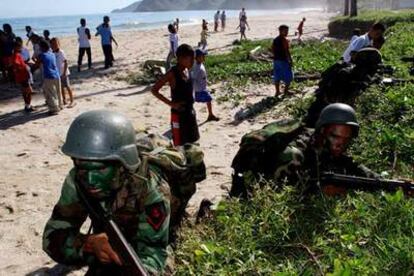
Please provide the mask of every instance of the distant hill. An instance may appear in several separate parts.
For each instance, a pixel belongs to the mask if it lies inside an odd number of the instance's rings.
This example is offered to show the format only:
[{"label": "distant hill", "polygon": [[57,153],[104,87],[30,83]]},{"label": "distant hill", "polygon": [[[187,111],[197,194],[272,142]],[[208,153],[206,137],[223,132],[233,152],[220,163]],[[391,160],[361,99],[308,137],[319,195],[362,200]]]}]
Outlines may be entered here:
[{"label": "distant hill", "polygon": [[274,9],[287,8],[304,7],[302,6],[310,7],[316,5],[325,3],[326,0],[288,0],[290,1],[282,0],[143,0],[139,2],[136,2],[125,8],[116,10],[113,12],[129,12],[133,11],[137,12],[158,11],[181,10],[201,10],[224,9],[239,9],[242,7],[249,9]]},{"label": "distant hill", "polygon": [[132,4],[127,6],[128,7],[113,10],[112,13],[116,13],[129,12],[136,12],[138,8],[138,7],[141,3],[143,1],[137,1]]}]

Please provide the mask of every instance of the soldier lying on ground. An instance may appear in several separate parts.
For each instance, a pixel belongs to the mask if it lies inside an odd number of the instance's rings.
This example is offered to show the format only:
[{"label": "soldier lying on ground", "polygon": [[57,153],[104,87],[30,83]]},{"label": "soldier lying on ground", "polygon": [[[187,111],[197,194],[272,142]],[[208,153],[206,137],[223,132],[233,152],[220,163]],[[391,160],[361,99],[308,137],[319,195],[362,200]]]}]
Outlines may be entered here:
[{"label": "soldier lying on ground", "polygon": [[[322,172],[330,172],[347,175],[370,177],[378,176],[365,167],[357,164],[346,153],[347,148],[353,139],[358,136],[359,126],[354,110],[348,105],[340,103],[334,103],[324,108],[316,124],[316,129],[312,129],[301,127],[287,131],[282,135],[277,133],[267,138],[270,143],[263,142],[256,154],[251,147],[249,150],[247,145],[241,147],[233,162],[234,171],[232,188],[230,192],[231,196],[247,197],[258,175],[262,175],[267,179],[273,180],[276,185],[285,184],[298,185],[302,183],[316,188],[316,181]],[[331,187],[328,184],[324,189],[328,194]],[[261,154],[258,159],[254,155]]]},{"label": "soldier lying on ground", "polygon": [[85,190],[89,200],[99,202],[105,210],[109,212],[125,237],[141,260],[146,270],[152,274],[158,274],[163,271],[167,256],[167,251],[170,215],[169,186],[159,168],[149,165],[146,179],[135,173],[140,167],[141,162],[136,144],[135,132],[131,123],[128,119],[118,113],[106,111],[91,111],[83,114],[76,118],[69,129],[62,151],[73,159],[74,167],[69,173],[64,182],[60,198],[53,210],[52,216],[47,223],[43,235],[43,247],[47,254],[57,262],[69,265],[90,266],[87,275],[129,275],[123,271],[122,262],[119,252],[115,252],[108,241],[108,235],[97,225],[92,223],[88,234],[81,234],[80,229],[89,214],[86,207],[79,194],[79,189]]},{"label": "soldier lying on ground", "polygon": [[354,64],[350,64],[340,61],[329,68],[322,74],[322,78],[315,93],[316,98],[310,107],[305,121],[306,125],[313,128],[323,108],[332,103],[344,103],[353,106],[357,97],[367,88],[378,79],[376,77],[382,61],[381,53],[377,49],[371,48],[366,48],[359,51],[356,55]]}]

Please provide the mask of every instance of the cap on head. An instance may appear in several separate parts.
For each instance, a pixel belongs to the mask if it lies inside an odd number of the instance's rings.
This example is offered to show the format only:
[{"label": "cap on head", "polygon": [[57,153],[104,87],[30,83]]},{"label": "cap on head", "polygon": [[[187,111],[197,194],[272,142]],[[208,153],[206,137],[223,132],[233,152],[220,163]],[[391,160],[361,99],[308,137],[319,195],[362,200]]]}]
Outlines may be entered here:
[{"label": "cap on head", "polygon": [[138,167],[140,163],[139,155],[136,145],[135,131],[131,122],[123,115],[119,113],[107,110],[96,110],[83,113],[76,118],[72,123],[67,134],[66,141],[62,148],[63,153],[73,158],[77,159],[95,161],[118,161],[122,163],[125,168],[131,171],[135,171]]},{"label": "cap on head", "polygon": [[352,107],[346,104],[340,103],[335,103],[329,105],[323,109],[317,122],[315,128],[317,133],[319,133],[323,127],[329,125],[333,124],[344,125],[348,125],[352,127],[353,131],[353,135],[354,137],[358,136],[359,129],[359,125],[357,119],[355,111]]}]

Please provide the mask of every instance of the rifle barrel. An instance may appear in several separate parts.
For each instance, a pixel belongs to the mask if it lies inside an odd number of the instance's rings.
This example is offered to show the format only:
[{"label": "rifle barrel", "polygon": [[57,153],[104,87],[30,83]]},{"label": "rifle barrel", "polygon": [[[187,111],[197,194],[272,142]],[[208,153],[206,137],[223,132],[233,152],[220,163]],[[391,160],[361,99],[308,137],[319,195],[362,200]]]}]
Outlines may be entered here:
[{"label": "rifle barrel", "polygon": [[343,175],[344,174],[326,173],[322,173],[321,177],[321,181],[322,185],[341,185],[347,188],[373,191],[377,190],[394,191],[398,190],[400,188],[407,192],[414,192],[414,184],[407,181],[392,180],[378,179],[362,177]]}]

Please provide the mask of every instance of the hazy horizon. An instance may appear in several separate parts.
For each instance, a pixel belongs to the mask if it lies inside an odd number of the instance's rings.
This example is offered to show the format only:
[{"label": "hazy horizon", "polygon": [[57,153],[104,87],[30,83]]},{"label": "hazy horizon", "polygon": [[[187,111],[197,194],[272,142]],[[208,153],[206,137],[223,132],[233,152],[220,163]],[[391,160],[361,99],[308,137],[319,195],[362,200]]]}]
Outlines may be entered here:
[{"label": "hazy horizon", "polygon": [[69,15],[92,14],[110,13],[114,9],[125,7],[135,2],[135,0],[57,0],[1,0],[0,18],[36,17]]}]

